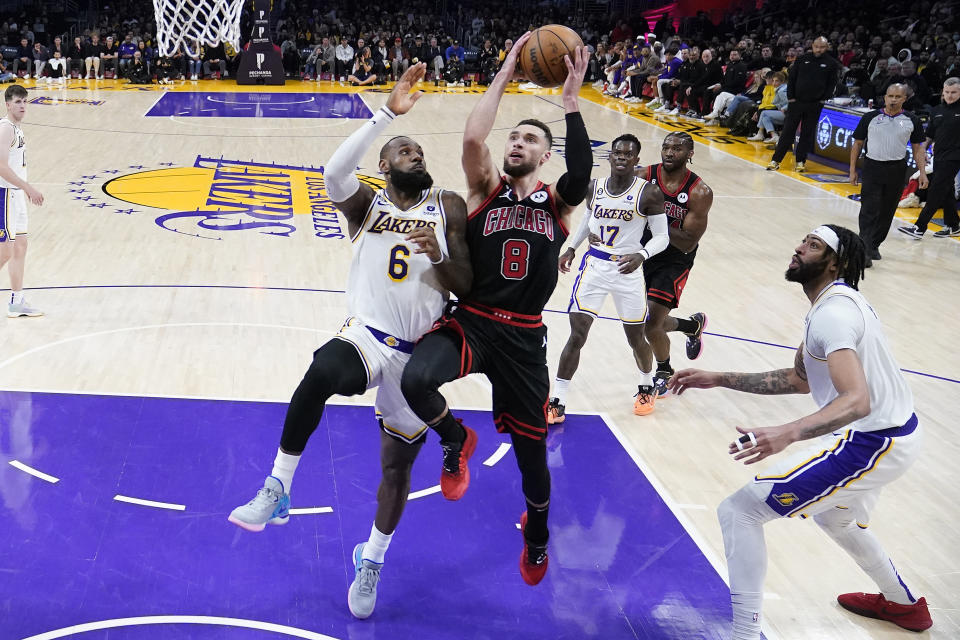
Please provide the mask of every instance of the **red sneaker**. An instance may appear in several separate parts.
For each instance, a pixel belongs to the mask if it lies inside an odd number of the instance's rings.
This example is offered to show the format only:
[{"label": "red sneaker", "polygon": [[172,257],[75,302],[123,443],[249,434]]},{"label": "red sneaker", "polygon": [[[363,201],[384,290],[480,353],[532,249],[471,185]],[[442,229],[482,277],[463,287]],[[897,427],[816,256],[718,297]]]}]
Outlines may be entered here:
[{"label": "red sneaker", "polygon": [[469,486],[470,478],[468,461],[475,451],[477,443],[477,436],[474,430],[464,425],[458,420],[466,433],[466,437],[459,452],[444,449],[444,459],[440,484],[442,493],[445,498],[452,501],[459,500],[464,494]]},{"label": "red sneaker", "polygon": [[880,594],[870,594],[859,592],[839,595],[837,599],[842,607],[854,613],[867,617],[889,621],[905,629],[918,632],[930,628],[933,624],[930,616],[925,598],[920,598],[916,603],[909,605],[904,605],[888,601]]},{"label": "red sneaker", "polygon": [[[519,564],[521,575],[526,584],[533,586],[537,585],[543,578],[548,568],[548,558],[545,545],[542,549],[534,548],[537,557],[532,560],[529,555],[530,546],[526,543],[526,539],[524,536],[524,544]],[[524,533],[527,522],[527,512],[525,511],[521,516],[521,533]]]}]

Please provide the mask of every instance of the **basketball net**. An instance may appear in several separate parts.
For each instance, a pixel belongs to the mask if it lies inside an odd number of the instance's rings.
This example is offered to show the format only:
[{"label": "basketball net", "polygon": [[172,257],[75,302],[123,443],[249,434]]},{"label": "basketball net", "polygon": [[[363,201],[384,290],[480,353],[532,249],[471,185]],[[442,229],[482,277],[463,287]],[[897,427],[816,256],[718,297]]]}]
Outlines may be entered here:
[{"label": "basketball net", "polygon": [[189,55],[197,53],[194,49],[194,42],[198,42],[202,45],[214,46],[222,42],[228,42],[239,52],[240,28],[240,21],[244,0],[153,0],[157,25],[158,41],[160,56],[172,56],[182,45]]}]

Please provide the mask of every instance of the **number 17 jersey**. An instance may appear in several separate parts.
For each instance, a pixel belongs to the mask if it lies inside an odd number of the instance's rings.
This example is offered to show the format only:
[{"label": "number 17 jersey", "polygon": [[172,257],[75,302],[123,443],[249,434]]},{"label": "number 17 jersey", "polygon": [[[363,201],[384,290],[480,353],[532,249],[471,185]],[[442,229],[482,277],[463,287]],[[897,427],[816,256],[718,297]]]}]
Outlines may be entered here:
[{"label": "number 17 jersey", "polygon": [[414,253],[415,245],[405,241],[405,237],[415,229],[427,226],[435,231],[442,253],[447,254],[445,213],[442,204],[442,189],[433,188],[425,190],[418,203],[405,210],[399,208],[390,199],[385,189],[376,192],[359,231],[352,239],[354,251],[346,290],[349,312],[367,325],[406,341],[416,341],[429,330],[442,312],[449,294],[438,281],[428,255]]},{"label": "number 17 jersey", "polygon": [[473,287],[463,301],[477,303],[493,308],[531,316],[540,316],[557,283],[559,254],[568,233],[561,220],[557,204],[547,185],[539,181],[532,193],[520,200],[505,178],[501,177],[499,185],[478,208],[469,214],[466,233],[473,271]]}]

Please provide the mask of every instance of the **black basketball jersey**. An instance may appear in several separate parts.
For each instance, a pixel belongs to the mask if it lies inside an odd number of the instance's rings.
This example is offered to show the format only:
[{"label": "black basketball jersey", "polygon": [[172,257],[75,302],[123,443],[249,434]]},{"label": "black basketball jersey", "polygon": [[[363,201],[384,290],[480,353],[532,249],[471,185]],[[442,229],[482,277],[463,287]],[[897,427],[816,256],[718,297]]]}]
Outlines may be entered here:
[{"label": "black basketball jersey", "polygon": [[477,209],[468,216],[466,237],[470,252],[473,271],[473,287],[463,301],[530,316],[540,316],[557,283],[559,253],[569,232],[562,223],[556,202],[546,185],[539,181],[536,189],[521,201],[505,179],[501,177],[500,184]]},{"label": "black basketball jersey", "polygon": [[[689,208],[690,192],[700,181],[700,177],[691,171],[687,171],[687,176],[682,182],[680,187],[673,193],[669,192],[664,186],[661,174],[662,165],[658,163],[646,167],[645,179],[657,185],[663,194],[664,198],[664,211],[667,216],[669,225],[674,228],[681,228]],[[671,243],[665,251],[681,251]],[[645,235],[644,242],[650,239],[649,229]],[[689,254],[696,254],[696,247]]]}]

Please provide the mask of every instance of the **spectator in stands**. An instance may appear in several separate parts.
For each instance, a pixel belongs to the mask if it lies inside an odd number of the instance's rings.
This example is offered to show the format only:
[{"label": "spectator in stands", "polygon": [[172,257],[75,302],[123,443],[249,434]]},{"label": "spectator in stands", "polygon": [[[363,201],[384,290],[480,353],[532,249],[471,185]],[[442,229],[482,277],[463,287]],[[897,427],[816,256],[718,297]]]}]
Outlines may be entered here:
[{"label": "spectator in stands", "polygon": [[48,59],[48,79],[52,82],[65,82],[68,71],[66,59],[62,57],[62,49],[60,50],[53,50],[52,57]]},{"label": "spectator in stands", "polygon": [[701,54],[701,62],[696,71],[696,75],[691,85],[686,91],[688,105],[687,118],[702,119],[705,112],[709,110],[712,96],[711,87],[718,87],[722,85],[723,79],[723,71],[719,61],[715,60],[713,51],[706,47]]},{"label": "spectator in stands", "polygon": [[741,94],[745,90],[748,78],[747,66],[741,59],[740,50],[734,49],[729,52],[729,60],[726,68],[723,72],[723,78],[722,83],[713,85],[707,88],[707,92],[704,101],[705,105],[713,104],[713,108],[706,117],[706,121],[716,120],[725,109],[726,105],[737,95]]},{"label": "spectator in stands", "polygon": [[661,95],[664,102],[656,111],[668,115],[678,115],[681,104],[686,96],[686,90],[690,87],[697,69],[696,65],[699,61],[699,51],[697,47],[681,49],[681,56],[685,58],[677,69],[675,75],[668,83],[660,84]]},{"label": "spectator in stands", "polygon": [[647,104],[647,108],[658,111],[666,104],[663,99],[662,87],[667,84],[675,77],[677,70],[683,62],[682,57],[679,55],[680,51],[676,44],[672,44],[667,50],[665,56],[665,62],[661,71],[657,76],[651,76],[648,79],[653,89],[653,99]]},{"label": "spectator in stands", "polygon": [[875,97],[875,93],[868,77],[861,58],[855,57],[850,60],[849,68],[843,75],[841,82],[841,86],[847,96],[858,96],[864,100],[868,100]]},{"label": "spectator in stands", "polygon": [[429,64],[430,60],[429,56],[430,50],[429,46],[424,41],[422,34],[417,34],[414,39],[414,43],[409,52],[411,57],[411,63],[416,64],[422,61]]},{"label": "spectator in stands", "polygon": [[77,67],[78,75],[82,76],[84,71],[84,45],[81,37],[77,35],[74,39],[68,50],[67,58],[68,60],[68,74],[72,75],[73,69]]},{"label": "spectator in stands", "polygon": [[295,37],[289,34],[285,34],[280,46],[281,51],[282,63],[286,76],[295,76],[298,74],[301,60],[298,48],[295,41]]},{"label": "spectator in stands", "polygon": [[354,59],[354,50],[345,37],[342,37],[335,48],[335,74],[343,82],[348,71],[352,72],[352,66]]},{"label": "spectator in stands", "polygon": [[384,79],[386,79],[388,69],[390,65],[389,60],[389,51],[385,39],[381,37],[377,40],[377,44],[372,50],[372,56],[374,63],[376,72]]},{"label": "spectator in stands", "polygon": [[146,64],[140,51],[135,49],[132,61],[123,67],[124,75],[132,84],[151,84],[151,77]]},{"label": "spectator in stands", "polygon": [[198,40],[194,40],[192,47],[188,48],[184,42],[184,49],[187,66],[188,78],[191,80],[197,80],[202,71],[202,66],[203,48]]},{"label": "spectator in stands", "polygon": [[455,56],[462,64],[465,60],[465,50],[459,43],[457,40],[453,40],[452,44],[446,49],[445,56],[445,60],[449,61]]},{"label": "spectator in stands", "polygon": [[16,80],[16,76],[8,70],[7,66],[4,60],[0,56],[0,83],[4,83],[13,82]]},{"label": "spectator in stands", "polygon": [[776,127],[782,126],[785,120],[788,102],[786,78],[782,71],[774,71],[769,74],[769,83],[773,90],[771,103],[761,102],[758,108],[757,117],[758,130],[755,135],[747,138],[747,140],[761,142],[765,141],[767,132],[772,134],[768,143],[777,144],[780,138],[776,133]]},{"label": "spectator in stands", "polygon": [[228,77],[228,73],[225,53],[223,44],[222,42],[212,47],[208,47],[204,53],[203,73],[207,77],[213,77],[212,72],[215,67],[219,70],[221,78]]},{"label": "spectator in stands", "polygon": [[627,100],[631,102],[639,102],[646,87],[653,84],[652,79],[657,79],[659,74],[663,67],[659,56],[653,52],[650,46],[645,45],[641,47],[637,68],[627,71],[630,82],[630,96]]},{"label": "spectator in stands", "polygon": [[21,69],[26,68],[25,78],[30,79],[33,65],[33,51],[29,44],[29,40],[25,37],[20,39],[20,44],[15,55],[13,62],[12,71],[17,76]]},{"label": "spectator in stands", "polygon": [[398,36],[394,38],[394,43],[388,52],[388,59],[390,66],[390,70],[393,80],[397,80],[406,70],[410,64],[410,55],[408,50],[403,45],[402,37]]},{"label": "spectator in stands", "polygon": [[758,69],[769,68],[770,70],[781,71],[785,70],[786,64],[784,60],[775,56],[771,45],[767,44],[762,46],[759,56],[753,55],[750,60],[746,60],[748,71],[753,71]]},{"label": "spectator in stands", "polygon": [[137,50],[140,54],[148,74],[152,76],[155,63],[154,59],[155,57],[155,53],[152,47],[148,45],[146,40],[141,39],[137,43]]},{"label": "spectator in stands", "polygon": [[89,42],[85,43],[83,55],[85,60],[86,74],[86,79],[102,78],[101,69],[101,54],[103,50],[103,45],[100,41],[98,33],[93,33]]},{"label": "spectator in stands", "polygon": [[101,78],[111,69],[115,78],[118,74],[118,54],[119,48],[113,36],[107,36],[100,56],[102,69]]},{"label": "spectator in stands", "polygon": [[794,169],[798,172],[805,172],[805,160],[812,148],[823,101],[832,96],[836,87],[839,69],[839,63],[826,52],[830,43],[822,36],[813,41],[811,53],[807,53],[798,58],[790,72],[787,91],[789,103],[781,137],[771,160],[767,167],[768,171],[778,171],[781,162],[792,146],[798,127],[802,126],[800,137],[795,150],[796,165]]},{"label": "spectator in stands", "polygon": [[513,39],[507,38],[504,42],[504,46],[500,50],[498,54],[499,63],[498,68],[502,66],[507,54],[512,50],[513,44]]},{"label": "spectator in stands", "polygon": [[34,77],[40,80],[43,76],[44,69],[50,56],[47,48],[39,42],[35,42],[33,47],[32,54],[34,62]]},{"label": "spectator in stands", "polygon": [[124,38],[124,41],[118,46],[118,64],[121,72],[124,72],[126,67],[133,63],[134,55],[137,50],[137,45],[133,41],[133,37],[132,33],[128,33]]},{"label": "spectator in stands", "polygon": [[348,77],[348,81],[357,86],[362,86],[371,85],[377,82],[377,75],[374,71],[374,62],[369,47],[364,47],[354,62],[353,72]]},{"label": "spectator in stands", "polygon": [[888,84],[903,84],[911,88],[914,95],[904,104],[903,109],[914,112],[926,109],[930,100],[930,90],[923,76],[916,73],[916,63],[910,59],[901,63],[901,70],[899,75],[893,76],[889,79]]},{"label": "spectator in stands", "polygon": [[305,63],[305,72],[308,79],[319,79],[324,72],[334,73],[335,49],[331,45],[328,37],[323,37],[320,44],[316,46],[311,54],[307,59]]},{"label": "spectator in stands", "polygon": [[53,43],[48,49],[49,56],[52,60],[54,51],[59,51],[61,55],[60,57],[66,62],[68,55],[68,47],[62,40],[61,36],[55,36]]},{"label": "spectator in stands", "polygon": [[[426,60],[431,68],[433,69],[435,78],[439,78],[445,65],[443,52],[440,48],[436,37],[431,37],[430,42],[428,56]],[[508,42],[512,45],[512,41]]]}]

